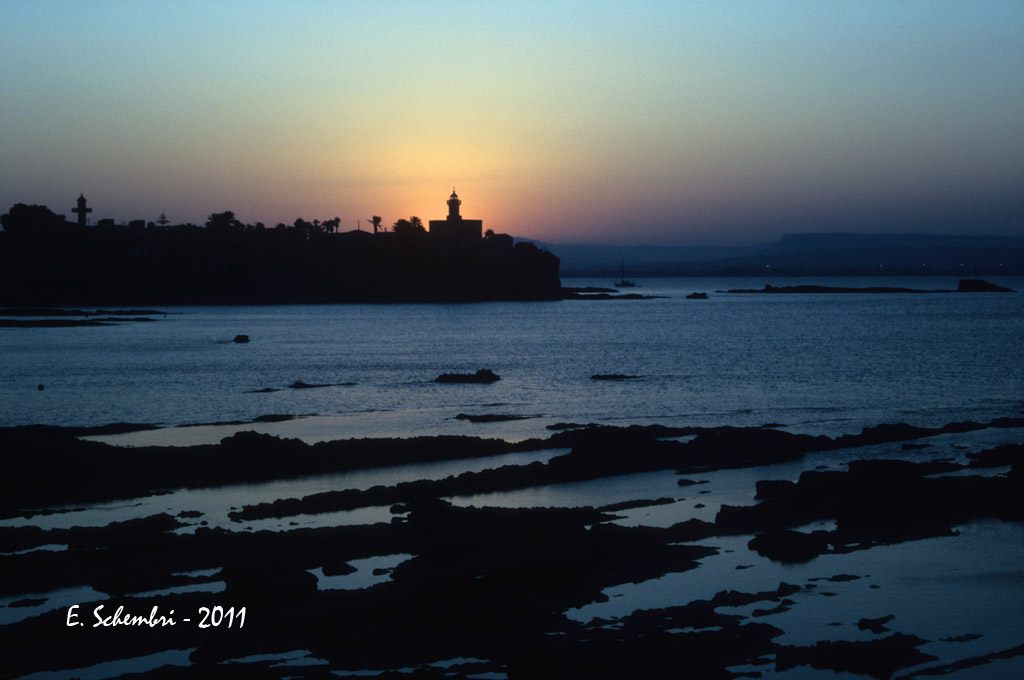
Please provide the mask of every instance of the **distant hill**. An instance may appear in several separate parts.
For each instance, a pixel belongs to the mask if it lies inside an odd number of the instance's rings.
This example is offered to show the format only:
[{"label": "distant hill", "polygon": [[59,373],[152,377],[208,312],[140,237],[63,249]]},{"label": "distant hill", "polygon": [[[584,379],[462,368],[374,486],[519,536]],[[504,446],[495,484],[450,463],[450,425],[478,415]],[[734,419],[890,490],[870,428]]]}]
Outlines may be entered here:
[{"label": "distant hill", "polygon": [[614,246],[535,243],[558,256],[561,261],[561,275],[568,277],[613,277],[618,275],[623,261],[627,276],[703,276],[798,275],[1024,275],[1024,237],[1006,236],[822,233],[788,234],[775,242],[739,247],[715,246]]}]

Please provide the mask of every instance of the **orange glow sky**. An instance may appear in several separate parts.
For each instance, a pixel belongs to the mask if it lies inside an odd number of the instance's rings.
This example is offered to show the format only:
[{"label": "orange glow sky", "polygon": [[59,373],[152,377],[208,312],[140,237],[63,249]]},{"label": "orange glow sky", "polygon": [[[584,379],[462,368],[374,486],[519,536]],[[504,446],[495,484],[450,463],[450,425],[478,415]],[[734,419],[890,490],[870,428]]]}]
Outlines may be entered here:
[{"label": "orange glow sky", "polygon": [[203,222],[208,214],[232,209],[246,223],[340,218],[345,230],[377,213],[389,225],[399,218],[443,219],[452,185],[463,199],[462,214],[496,230],[555,243],[752,243],[799,231],[1022,233],[1024,225],[1024,3],[1007,1],[633,2],[179,2],[0,0],[0,121],[0,212],[19,202],[44,204],[65,215],[84,192],[97,218],[155,220],[163,210],[173,222]]}]

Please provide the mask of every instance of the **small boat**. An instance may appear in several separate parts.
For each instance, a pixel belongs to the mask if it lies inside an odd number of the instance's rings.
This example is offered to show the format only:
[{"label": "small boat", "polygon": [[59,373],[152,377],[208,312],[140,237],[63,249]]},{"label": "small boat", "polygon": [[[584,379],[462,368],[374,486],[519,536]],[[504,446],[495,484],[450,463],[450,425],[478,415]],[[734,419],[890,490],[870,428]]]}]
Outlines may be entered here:
[{"label": "small boat", "polygon": [[613,284],[616,288],[620,288],[635,287],[636,285],[635,281],[628,280],[624,278],[624,260],[623,260],[620,267],[620,276],[618,281]]}]

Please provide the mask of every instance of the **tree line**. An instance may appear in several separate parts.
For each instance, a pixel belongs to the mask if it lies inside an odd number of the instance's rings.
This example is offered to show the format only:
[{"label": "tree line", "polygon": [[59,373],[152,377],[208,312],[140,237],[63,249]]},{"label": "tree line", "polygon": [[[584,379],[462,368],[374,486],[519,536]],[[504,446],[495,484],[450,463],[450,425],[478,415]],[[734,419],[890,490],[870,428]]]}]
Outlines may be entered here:
[{"label": "tree line", "polygon": [[507,249],[493,248],[490,239],[454,248],[427,238],[423,223],[418,218],[400,219],[391,227],[392,237],[380,238],[367,231],[338,232],[339,218],[309,221],[299,218],[291,225],[243,224],[232,211],[212,213],[203,226],[192,224],[165,226],[139,224],[83,227],[41,206],[18,204],[0,218],[0,303],[15,305],[200,304],[248,304],[309,302],[552,299],[560,296],[559,259],[524,242]]},{"label": "tree line", "polygon": [[[258,232],[270,229],[281,231],[291,229],[310,235],[317,234],[332,234],[341,232],[341,218],[337,216],[329,219],[308,221],[299,216],[291,225],[281,222],[270,228],[262,222],[244,223],[237,219],[235,212],[229,210],[210,214],[202,226],[217,232]],[[58,215],[45,206],[18,203],[0,217],[0,224],[7,233],[25,233],[31,230],[42,232],[65,231],[81,228],[76,222],[69,221],[62,215]],[[402,235],[410,235],[427,233],[423,222],[417,215],[406,219],[399,219],[391,227],[392,232]],[[199,226],[192,223],[172,225],[163,213],[158,220],[146,223],[146,228],[154,229],[195,228]],[[375,216],[369,220],[374,227],[379,227],[380,218]],[[128,225],[115,225],[115,228],[124,228]],[[92,224],[91,229],[102,228]]]}]

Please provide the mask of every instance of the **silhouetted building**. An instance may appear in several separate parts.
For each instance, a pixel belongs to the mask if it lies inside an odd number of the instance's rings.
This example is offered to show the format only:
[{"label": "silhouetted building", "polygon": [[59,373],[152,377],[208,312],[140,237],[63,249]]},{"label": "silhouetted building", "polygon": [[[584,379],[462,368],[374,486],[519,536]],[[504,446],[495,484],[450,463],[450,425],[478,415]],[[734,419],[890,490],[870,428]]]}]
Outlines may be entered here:
[{"label": "silhouetted building", "polygon": [[92,209],[86,207],[87,200],[81,193],[80,196],[77,200],[77,207],[72,210],[73,213],[77,213],[78,217],[78,224],[81,226],[86,226],[87,222],[87,214],[92,212]]},{"label": "silhouetted building", "polygon": [[514,249],[514,241],[513,237],[507,234],[492,234],[484,238],[481,245],[481,252],[491,256],[502,256],[511,255]]},{"label": "silhouetted building", "polygon": [[453,191],[447,202],[449,209],[448,217],[444,220],[430,220],[429,225],[429,232],[431,237],[443,242],[451,244],[476,244],[481,240],[483,235],[482,220],[468,220],[461,217],[459,210],[461,202],[453,187]]}]

